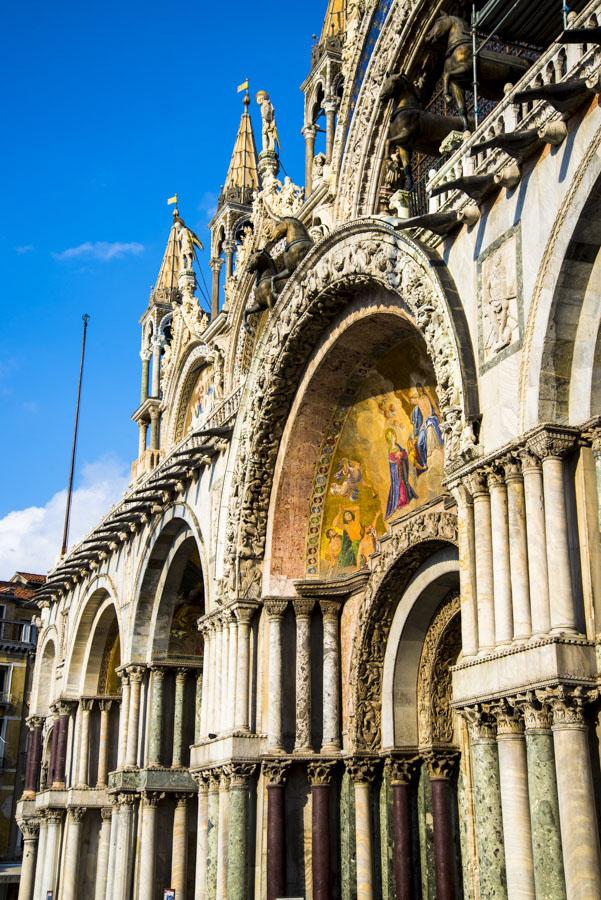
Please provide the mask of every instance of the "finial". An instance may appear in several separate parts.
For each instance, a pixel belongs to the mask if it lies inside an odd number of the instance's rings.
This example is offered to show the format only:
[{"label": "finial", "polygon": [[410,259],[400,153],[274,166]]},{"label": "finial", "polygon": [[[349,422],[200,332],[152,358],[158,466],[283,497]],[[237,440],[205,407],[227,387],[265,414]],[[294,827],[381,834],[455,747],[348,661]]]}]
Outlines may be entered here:
[{"label": "finial", "polygon": [[176,192],[173,196],[167,199],[167,205],[174,205],[173,216],[174,220],[178,219],[179,214],[178,207],[178,195]]}]

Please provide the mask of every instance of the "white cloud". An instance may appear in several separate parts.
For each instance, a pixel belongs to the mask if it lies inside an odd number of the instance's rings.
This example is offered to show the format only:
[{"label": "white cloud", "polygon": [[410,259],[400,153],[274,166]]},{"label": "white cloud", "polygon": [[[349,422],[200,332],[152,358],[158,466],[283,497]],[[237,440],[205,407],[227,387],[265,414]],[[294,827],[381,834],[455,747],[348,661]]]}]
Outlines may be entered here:
[{"label": "white cloud", "polygon": [[91,242],[88,241],[77,246],[69,248],[57,253],[53,253],[54,258],[60,261],[66,261],[74,259],[92,259],[105,262],[115,259],[121,258],[127,255],[140,255],[145,249],[143,244],[136,242],[103,242],[105,241]]},{"label": "white cloud", "polygon": [[[60,550],[66,503],[66,489],[58,492],[42,507],[35,506],[10,512],[0,520],[0,579],[8,579],[18,570],[45,573],[56,563]],[[92,528],[121,496],[128,484],[129,478],[126,465],[112,457],[105,457],[83,467],[81,484],[74,490],[70,530],[70,547]]]},{"label": "white cloud", "polygon": [[20,255],[28,254],[34,251],[35,247],[30,244],[25,245],[20,245],[15,248],[15,252]]}]

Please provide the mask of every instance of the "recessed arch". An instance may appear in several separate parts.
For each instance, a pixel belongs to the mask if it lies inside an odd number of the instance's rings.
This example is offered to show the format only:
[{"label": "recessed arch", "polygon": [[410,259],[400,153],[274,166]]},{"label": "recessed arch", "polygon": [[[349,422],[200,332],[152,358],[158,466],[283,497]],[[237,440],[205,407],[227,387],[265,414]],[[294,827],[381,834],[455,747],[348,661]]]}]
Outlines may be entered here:
[{"label": "recessed arch", "polygon": [[38,669],[38,677],[34,680],[37,687],[37,695],[32,697],[31,706],[36,715],[45,716],[49,714],[50,706],[54,699],[53,695],[55,674],[56,656],[56,648],[54,636],[52,637],[47,637],[43,646],[39,648],[38,655],[39,662]]},{"label": "recessed arch", "polygon": [[[112,596],[105,586],[101,586],[98,582],[96,587],[84,600],[74,626],[70,655],[66,662],[65,667],[67,673],[65,682],[67,696],[79,696],[86,681],[86,667],[90,659],[90,655],[93,645],[98,652],[103,639],[103,635],[110,619],[115,618],[119,633],[119,612]],[[97,635],[97,628],[101,624],[100,630]],[[99,643],[94,644],[96,639]]]}]

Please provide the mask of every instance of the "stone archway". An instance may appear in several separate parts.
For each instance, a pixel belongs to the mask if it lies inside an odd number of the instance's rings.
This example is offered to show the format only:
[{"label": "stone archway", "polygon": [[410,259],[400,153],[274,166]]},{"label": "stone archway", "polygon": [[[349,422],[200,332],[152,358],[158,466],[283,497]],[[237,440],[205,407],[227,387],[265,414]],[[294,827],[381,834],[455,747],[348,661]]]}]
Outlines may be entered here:
[{"label": "stone archway", "polygon": [[256,572],[264,554],[268,513],[274,471],[284,426],[302,371],[323,329],[366,289],[387,290],[421,334],[434,369],[447,451],[447,464],[471,457],[474,451],[474,437],[470,423],[478,414],[475,362],[465,316],[453,286],[443,281],[444,273],[433,270],[426,252],[375,219],[346,227],[311,253],[283,292],[260,343],[244,398],[245,414],[238,431],[240,446],[226,538],[224,590],[231,596],[260,596],[260,571]]}]

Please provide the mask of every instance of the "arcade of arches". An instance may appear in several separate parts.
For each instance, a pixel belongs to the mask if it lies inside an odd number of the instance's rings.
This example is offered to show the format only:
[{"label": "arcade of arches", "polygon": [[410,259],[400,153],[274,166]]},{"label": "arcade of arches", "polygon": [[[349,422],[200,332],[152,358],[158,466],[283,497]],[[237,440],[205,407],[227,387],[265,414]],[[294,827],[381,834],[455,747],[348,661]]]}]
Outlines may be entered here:
[{"label": "arcade of arches", "polygon": [[[140,444],[126,497],[59,563],[38,595],[42,623],[30,707],[26,782],[17,813],[25,844],[20,900],[160,900],[170,887],[178,900],[427,900],[590,900],[601,897],[599,687],[601,429],[600,286],[601,109],[596,99],[601,53],[594,39],[566,46],[547,41],[552,15],[528,39],[530,69],[519,68],[520,85],[537,89],[518,101],[510,84],[473,134],[452,133],[426,183],[397,182],[385,139],[396,120],[381,96],[383,76],[403,63],[417,80],[426,28],[449,3],[352,3],[332,0],[305,85],[306,190],[280,179],[271,137],[273,101],[260,93],[265,143],[258,154],[246,95],[238,135],[212,229],[214,246],[226,255],[223,281],[216,256],[212,320],[200,311],[192,265],[193,235],[176,211],[158,277],[142,320],[142,398],[134,416]],[[598,28],[601,0],[575,6],[579,27]],[[570,77],[570,102],[556,117],[548,88]],[[520,146],[531,147],[516,160],[506,149],[511,131],[531,122]],[[417,223],[403,217],[427,189],[431,204]],[[326,152],[315,154],[315,131],[321,109],[326,117]]]}]

